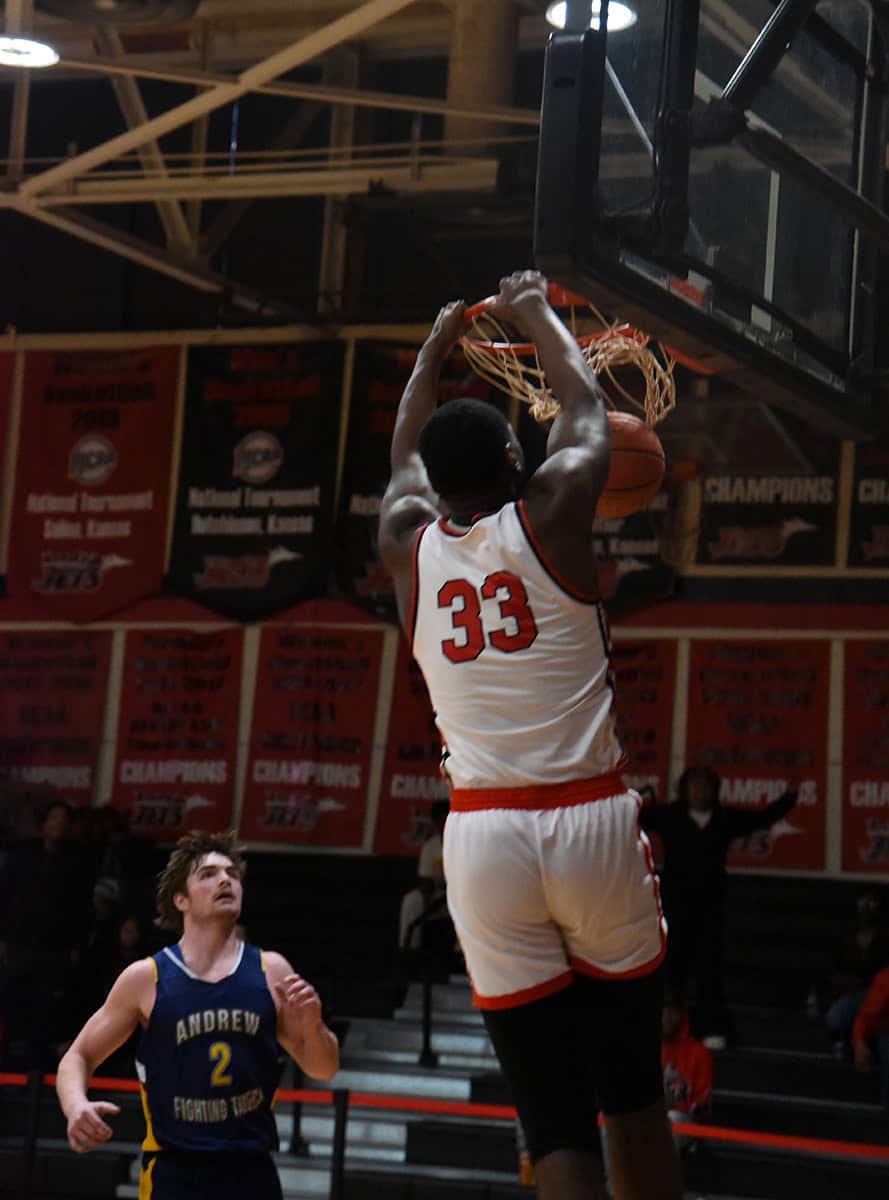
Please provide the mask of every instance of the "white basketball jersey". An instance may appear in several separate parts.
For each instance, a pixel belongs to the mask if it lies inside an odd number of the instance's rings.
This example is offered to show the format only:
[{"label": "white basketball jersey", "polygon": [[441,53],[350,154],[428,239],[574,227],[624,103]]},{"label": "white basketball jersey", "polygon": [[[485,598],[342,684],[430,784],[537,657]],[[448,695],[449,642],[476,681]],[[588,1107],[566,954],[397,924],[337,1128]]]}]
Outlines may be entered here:
[{"label": "white basketball jersey", "polygon": [[558,579],[532,533],[521,501],[479,519],[468,529],[451,526],[443,519],[426,527],[417,538],[409,628],[413,652],[423,672],[446,749],[445,768],[455,788],[504,788],[554,784],[604,775],[619,769],[626,761],[615,731],[607,626],[598,598],[583,596]]}]

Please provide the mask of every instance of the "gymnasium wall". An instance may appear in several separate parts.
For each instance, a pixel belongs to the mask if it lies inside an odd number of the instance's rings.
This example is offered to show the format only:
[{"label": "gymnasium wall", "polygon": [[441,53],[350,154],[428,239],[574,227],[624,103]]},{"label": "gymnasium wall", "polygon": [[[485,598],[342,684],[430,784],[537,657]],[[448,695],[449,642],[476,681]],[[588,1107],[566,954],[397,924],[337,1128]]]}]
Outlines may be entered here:
[{"label": "gymnasium wall", "polygon": [[[124,335],[0,337],[0,425],[3,477],[0,535],[0,772],[8,805],[24,791],[54,789],[76,804],[111,804],[129,812],[134,828],[163,841],[190,827],[238,826],[244,838],[269,849],[411,855],[426,836],[428,806],[445,791],[437,773],[438,743],[425,690],[395,625],[391,588],[375,552],[375,534],[395,407],[425,328],[380,326]],[[595,528],[612,609],[619,706],[632,779],[667,799],[686,762],[709,763],[723,776],[723,802],[758,807],[793,784],[801,804],[769,837],[753,837],[732,855],[738,869],[882,876],[889,866],[889,651],[884,593],[889,576],[889,455],[881,444],[862,449],[837,444],[835,468],[813,477],[723,476],[669,482],[648,513]],[[442,397],[486,392],[457,354],[443,372]],[[510,409],[532,462],[541,452],[540,435]],[[723,603],[733,594],[769,597],[770,603]]]}]

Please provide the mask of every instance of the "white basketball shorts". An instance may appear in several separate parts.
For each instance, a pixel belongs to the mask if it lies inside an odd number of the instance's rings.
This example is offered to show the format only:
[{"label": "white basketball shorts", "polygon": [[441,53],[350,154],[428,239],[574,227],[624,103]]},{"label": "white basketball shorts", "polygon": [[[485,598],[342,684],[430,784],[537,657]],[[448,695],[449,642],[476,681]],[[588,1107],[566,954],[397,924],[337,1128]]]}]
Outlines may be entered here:
[{"label": "white basketball shorts", "polygon": [[634,978],[652,972],[665,957],[666,931],[649,842],[637,823],[641,800],[633,791],[546,808],[473,807],[452,809],[445,828],[444,857],[448,904],[463,951],[477,1007],[491,1009],[514,1007],[550,995],[569,985],[575,973],[608,979]]}]

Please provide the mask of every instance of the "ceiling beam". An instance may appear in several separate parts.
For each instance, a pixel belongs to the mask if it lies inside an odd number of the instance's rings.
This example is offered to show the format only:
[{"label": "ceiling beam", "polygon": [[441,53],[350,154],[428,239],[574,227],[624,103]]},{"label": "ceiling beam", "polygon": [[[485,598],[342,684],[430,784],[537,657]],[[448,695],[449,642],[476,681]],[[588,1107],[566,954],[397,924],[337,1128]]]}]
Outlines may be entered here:
[{"label": "ceiling beam", "polygon": [[203,292],[211,294],[227,294],[233,304],[248,310],[291,319],[299,315],[293,307],[272,299],[261,292],[233,281],[225,276],[203,268],[184,257],[158,247],[77,211],[60,207],[45,209],[35,202],[26,200],[11,194],[0,194],[0,206],[10,208],[25,216]]},{"label": "ceiling beam", "polygon": [[4,8],[5,18],[3,33],[11,37],[22,35],[27,36],[33,14],[32,0],[5,0]]},{"label": "ceiling beam", "polygon": [[[191,132],[191,164],[193,170],[202,170],[206,163],[209,136],[210,114],[204,114],[193,124]],[[199,249],[202,212],[202,201],[197,199],[188,202],[186,209],[186,219],[195,250]],[[199,35],[200,68],[206,69],[209,65],[213,42],[212,29],[208,22],[204,21],[200,24]]]},{"label": "ceiling beam", "polygon": [[[72,203],[95,205],[155,202],[159,199],[253,199],[296,196],[340,196],[365,193],[372,187],[381,187],[404,193],[490,189],[496,184],[497,162],[492,158],[441,159],[435,156],[418,163],[404,157],[394,160],[348,160],[328,166],[318,165],[294,171],[266,171],[227,173],[178,173],[165,179],[137,177],[124,178],[102,177],[77,181],[67,192],[39,197],[30,202],[43,210],[56,209]],[[0,205],[15,206],[17,193],[0,193]]]},{"label": "ceiling beam", "polygon": [[13,90],[13,99],[10,120],[9,145],[9,155],[6,174],[9,181],[18,182],[23,177],[26,152],[31,74],[27,69],[18,70]]},{"label": "ceiling beam", "polygon": [[[131,130],[144,126],[149,119],[137,82],[132,76],[112,75],[110,82],[126,125]],[[183,252],[194,247],[194,241],[180,205],[176,200],[159,200],[155,202],[157,211],[168,245]],[[118,31],[108,26],[97,26],[94,35],[95,46],[104,58],[115,61],[125,58],[125,51]],[[166,162],[157,139],[151,139],[139,147],[137,152],[143,169],[163,179],[168,177]]]},{"label": "ceiling beam", "polygon": [[33,198],[172,131],[190,123],[205,114],[227,105],[255,88],[323,54],[339,44],[357,37],[389,16],[409,6],[415,0],[368,0],[362,5],[241,73],[234,82],[218,85],[152,119],[137,129],[129,130],[24,181],[19,188],[22,197]]},{"label": "ceiling beam", "polygon": [[[446,116],[450,115],[482,121],[493,121],[536,128],[539,124],[539,110],[505,106],[449,105],[446,99],[288,81],[267,83],[250,88],[255,93],[316,102]],[[142,63],[110,64],[106,62],[64,59],[60,65],[71,69],[97,74],[129,74],[134,76],[209,88],[233,82],[236,77],[194,69],[158,68]]]}]

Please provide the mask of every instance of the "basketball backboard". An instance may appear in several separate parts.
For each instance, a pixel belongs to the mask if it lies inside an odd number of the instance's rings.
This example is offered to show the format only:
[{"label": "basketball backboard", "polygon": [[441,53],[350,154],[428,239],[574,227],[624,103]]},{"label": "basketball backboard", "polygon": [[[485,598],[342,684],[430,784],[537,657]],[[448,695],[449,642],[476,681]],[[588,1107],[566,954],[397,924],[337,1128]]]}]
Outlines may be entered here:
[{"label": "basketball backboard", "polygon": [[535,228],[535,259],[548,276],[589,297],[610,315],[630,321],[698,359],[724,383],[834,435],[856,438],[872,436],[880,418],[874,296],[879,248],[889,246],[889,220],[883,210],[889,70],[889,4],[875,0],[645,0],[634,26],[615,34],[591,30],[553,34],[548,47],[542,107]]}]

